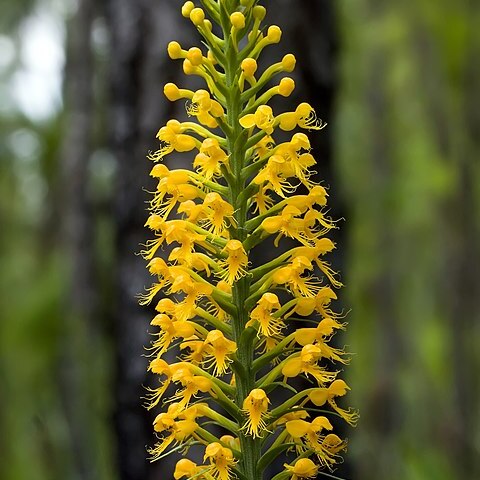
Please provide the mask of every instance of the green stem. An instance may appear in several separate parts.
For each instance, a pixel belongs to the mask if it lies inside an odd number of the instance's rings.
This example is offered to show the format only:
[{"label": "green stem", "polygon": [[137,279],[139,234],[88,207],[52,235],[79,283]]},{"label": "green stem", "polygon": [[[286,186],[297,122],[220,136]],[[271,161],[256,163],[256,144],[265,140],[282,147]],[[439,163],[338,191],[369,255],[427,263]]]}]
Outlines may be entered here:
[{"label": "green stem", "polygon": [[[245,162],[246,150],[243,130],[238,121],[242,108],[238,83],[238,77],[240,70],[237,50],[229,35],[229,25],[226,21],[222,23],[226,41],[225,49],[225,71],[228,94],[227,99],[227,120],[231,131],[227,138],[228,151],[230,155],[230,163],[232,171],[232,182],[229,182],[230,194],[235,212],[236,227],[232,233],[232,237],[243,242],[247,236],[245,226],[247,219],[247,202],[242,193],[246,187],[242,171]],[[235,396],[236,404],[241,408],[245,399],[255,387],[255,376],[252,370],[254,355],[253,341],[245,341],[250,337],[242,335],[249,318],[249,312],[245,307],[245,302],[249,295],[250,281],[250,276],[246,275],[234,284],[232,291],[233,301],[237,311],[232,315],[232,327],[234,340],[237,344],[237,360],[244,367],[238,370],[235,380],[236,389]],[[238,465],[238,469],[244,477],[250,480],[262,480],[263,475],[257,468],[258,462],[261,456],[261,439],[247,435],[241,429],[238,433],[241,446],[242,457]]]}]

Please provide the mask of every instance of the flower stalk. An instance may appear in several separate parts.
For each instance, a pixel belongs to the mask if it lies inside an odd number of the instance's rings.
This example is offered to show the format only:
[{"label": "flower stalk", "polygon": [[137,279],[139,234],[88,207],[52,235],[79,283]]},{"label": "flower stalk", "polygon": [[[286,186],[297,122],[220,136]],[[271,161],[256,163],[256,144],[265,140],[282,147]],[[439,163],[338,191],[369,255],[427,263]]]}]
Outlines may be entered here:
[{"label": "flower stalk", "polygon": [[[151,348],[152,358],[149,369],[161,379],[158,387],[149,390],[147,408],[164,407],[153,422],[159,441],[150,451],[152,461],[199,443],[204,446],[203,466],[182,457],[173,474],[173,479],[264,480],[266,467],[280,454],[287,462],[275,478],[314,478],[323,468],[332,469],[346,445],[333,431],[336,418],[355,425],[358,414],[335,403],[349,388],[333,365],[349,363],[344,351],[328,345],[337,330],[345,328],[329,304],[337,298],[332,288],[342,287],[337,275],[321,257],[336,247],[325,235],[337,225],[325,214],[327,191],[310,179],[315,163],[307,136],[301,130],[321,130],[324,126],[308,103],[302,103],[293,111],[275,114],[268,103],[273,96],[289,97],[296,85],[288,76],[271,85],[277,75],[294,71],[296,61],[292,53],[259,73],[257,61],[264,48],[279,42],[282,34],[278,26],[261,27],[267,10],[256,0],[201,0],[202,8],[187,0],[180,12],[196,26],[206,48],[191,47],[187,50],[174,41],[168,45],[169,57],[183,61],[184,74],[202,77],[206,88],[193,91],[168,83],[163,90],[169,101],[186,99],[189,121],[170,120],[159,131],[160,149],[148,156],[155,164],[150,175],[158,180],[146,224],[155,235],[141,252],[155,281],[139,301],[150,305],[163,291],[167,298],[159,298],[152,326],[159,329]],[[278,252],[275,259],[253,266],[253,252],[270,238]],[[169,169],[163,159],[172,154],[192,156],[192,169]],[[300,392],[288,382],[301,376],[309,378],[313,387]],[[277,131],[293,132],[290,142],[275,143]],[[314,328],[302,328],[299,320],[316,322]],[[168,363],[164,358],[176,350],[178,360]],[[285,250],[285,239],[296,242],[298,246]],[[281,403],[275,399],[277,389],[283,390]],[[321,416],[312,417],[309,412],[320,412],[317,407],[322,407]]]}]

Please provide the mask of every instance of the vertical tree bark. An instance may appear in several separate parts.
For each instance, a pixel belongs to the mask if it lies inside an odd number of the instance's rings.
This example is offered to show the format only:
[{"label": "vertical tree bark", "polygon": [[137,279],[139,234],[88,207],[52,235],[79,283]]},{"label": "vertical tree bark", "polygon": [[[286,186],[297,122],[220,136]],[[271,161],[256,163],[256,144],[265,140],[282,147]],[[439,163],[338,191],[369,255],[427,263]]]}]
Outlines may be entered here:
[{"label": "vertical tree bark", "polygon": [[92,147],[93,85],[93,54],[90,40],[94,11],[94,0],[81,0],[78,5],[78,11],[69,24],[67,44],[67,62],[65,70],[65,92],[66,112],[62,167],[63,210],[62,215],[65,224],[64,245],[69,262],[69,295],[65,307],[65,330],[61,366],[61,387],[66,417],[70,428],[71,446],[75,472],[81,480],[94,480],[97,476],[95,465],[96,454],[92,442],[95,419],[91,413],[91,389],[89,364],[91,339],[96,336],[95,318],[97,303],[94,266],[93,218],[88,199],[88,164]]},{"label": "vertical tree bark", "polygon": [[116,405],[115,422],[117,437],[117,455],[120,477],[125,480],[142,480],[159,477],[153,474],[159,467],[148,463],[146,446],[154,444],[151,424],[152,418],[143,407],[141,399],[145,394],[147,360],[143,356],[150,339],[147,332],[151,317],[145,309],[139,307],[136,297],[148,283],[145,262],[136,254],[146,239],[146,233],[143,226],[147,215],[147,196],[144,190],[153,188],[149,181],[149,170],[151,166],[146,158],[148,151],[158,149],[158,142],[155,138],[157,131],[173,112],[172,106],[163,98],[163,84],[175,80],[179,72],[166,63],[166,44],[173,38],[185,37],[185,27],[180,25],[182,18],[179,14],[180,2],[161,2],[150,0],[108,0],[107,5],[107,19],[111,40],[110,71],[111,97],[110,123],[111,147],[118,164],[118,177],[115,196],[116,299],[113,313],[117,372],[115,392]]},{"label": "vertical tree bark", "polygon": [[145,196],[142,189],[147,173],[146,163],[139,144],[140,130],[139,119],[141,115],[139,106],[141,65],[144,58],[143,48],[149,40],[145,27],[144,3],[126,0],[110,0],[108,4],[107,17],[111,38],[110,65],[111,98],[110,123],[111,147],[118,164],[118,177],[115,193],[115,269],[114,273],[115,291],[113,313],[113,323],[117,372],[115,382],[115,423],[117,447],[117,459],[120,478],[127,480],[138,480],[147,478],[147,464],[145,458],[145,447],[149,442],[149,429],[146,415],[141,406],[142,386],[145,382],[145,362],[142,355],[147,338],[146,334],[147,318],[137,307],[135,297],[143,288],[145,277],[142,260],[134,255],[143,239],[142,230]]},{"label": "vertical tree bark", "polygon": [[475,434],[480,426],[480,415],[478,407],[480,392],[480,380],[479,376],[480,360],[477,343],[480,333],[480,314],[478,308],[478,298],[480,298],[480,283],[478,279],[478,268],[480,264],[480,219],[478,214],[480,207],[480,198],[478,188],[480,177],[480,168],[478,162],[480,154],[480,114],[478,108],[480,97],[478,86],[480,82],[480,66],[477,59],[480,54],[480,39],[475,28],[480,18],[480,6],[474,2],[468,2],[465,6],[465,16],[470,19],[466,44],[467,48],[465,66],[461,81],[464,130],[462,145],[455,165],[459,173],[457,191],[450,206],[452,217],[450,241],[449,276],[452,280],[453,290],[449,296],[451,303],[451,310],[450,314],[452,338],[451,353],[455,368],[453,387],[455,423],[453,443],[455,445],[453,453],[458,464],[459,475],[463,478],[480,478],[480,468],[478,438]]}]

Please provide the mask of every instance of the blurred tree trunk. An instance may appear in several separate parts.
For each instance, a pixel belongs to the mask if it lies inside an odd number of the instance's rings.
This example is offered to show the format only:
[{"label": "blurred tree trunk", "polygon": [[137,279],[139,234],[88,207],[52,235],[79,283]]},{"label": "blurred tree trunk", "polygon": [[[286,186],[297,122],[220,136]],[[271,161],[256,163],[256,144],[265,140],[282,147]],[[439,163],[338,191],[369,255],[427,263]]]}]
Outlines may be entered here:
[{"label": "blurred tree trunk", "polygon": [[115,253],[114,274],[115,290],[113,308],[113,333],[115,340],[115,363],[117,370],[114,386],[117,459],[120,478],[127,480],[148,479],[145,447],[149,442],[148,418],[141,406],[142,387],[145,383],[145,371],[146,363],[142,356],[147,340],[146,332],[148,317],[137,307],[135,296],[141,292],[146,281],[141,259],[134,255],[144,239],[142,226],[144,222],[145,195],[142,189],[148,174],[145,159],[145,145],[141,146],[141,129],[140,120],[142,116],[141,99],[146,92],[141,91],[142,68],[145,60],[144,48],[151,41],[145,22],[145,2],[125,0],[108,0],[107,19],[110,35],[110,68],[111,98],[109,115],[111,148],[116,159],[118,175],[114,197]]},{"label": "blurred tree trunk", "polygon": [[480,283],[477,278],[480,265],[480,194],[478,188],[480,184],[480,104],[480,64],[478,60],[480,53],[480,39],[477,28],[480,17],[480,5],[476,2],[468,2],[465,8],[465,17],[469,19],[465,43],[466,51],[464,68],[460,80],[460,87],[463,91],[460,109],[464,127],[460,150],[456,162],[459,174],[456,194],[450,206],[452,223],[449,227],[451,234],[450,240],[451,256],[449,264],[453,287],[451,303],[452,358],[455,364],[454,392],[455,436],[451,440],[455,446],[454,454],[458,461],[459,476],[463,478],[480,478],[480,411],[478,407],[480,396],[480,358],[477,341],[480,337],[480,312],[478,308],[478,300],[480,296]]},{"label": "blurred tree trunk", "polygon": [[347,215],[350,226],[349,291],[354,311],[350,343],[358,354],[349,371],[363,417],[352,443],[356,480],[478,478],[478,435],[479,355],[475,344],[480,324],[477,307],[480,242],[478,204],[479,163],[478,62],[479,47],[475,28],[479,20],[478,6],[471,2],[437,1],[434,9],[428,0],[414,2],[363,0],[341,5],[343,50],[342,95],[340,103],[338,147],[339,168],[351,210]]},{"label": "blurred tree trunk", "polygon": [[65,75],[65,100],[66,108],[62,167],[62,215],[65,220],[64,248],[69,260],[70,288],[66,307],[65,328],[66,332],[61,365],[61,386],[66,417],[69,424],[73,466],[77,476],[83,480],[93,480],[97,478],[94,428],[96,420],[92,412],[91,356],[94,352],[92,340],[97,336],[96,325],[97,302],[94,263],[93,215],[88,201],[88,163],[92,150],[93,98],[93,53],[90,39],[94,12],[94,0],[80,0],[77,12],[70,22],[68,30]]},{"label": "blurred tree trunk", "polygon": [[138,306],[136,295],[144,290],[149,281],[143,259],[135,254],[148,237],[143,226],[147,217],[145,188],[149,190],[153,188],[149,179],[149,163],[146,157],[148,151],[157,149],[156,134],[161,125],[165,123],[172,112],[172,106],[163,98],[163,84],[169,81],[176,81],[180,71],[167,64],[166,47],[169,40],[185,29],[180,26],[179,2],[160,2],[152,0],[108,0],[107,5],[107,20],[111,42],[110,71],[111,97],[109,118],[111,147],[118,165],[118,175],[115,197],[115,266],[116,296],[113,310],[117,374],[115,390],[116,409],[115,416],[118,466],[121,478],[127,480],[143,480],[155,478],[154,473],[158,467],[149,464],[145,447],[154,443],[151,424],[152,418],[143,407],[141,398],[145,395],[147,361],[144,355],[150,339],[147,332],[151,317],[146,309]]},{"label": "blurred tree trunk", "polygon": [[[108,0],[108,24],[111,40],[111,102],[110,123],[112,148],[118,163],[118,179],[116,193],[116,268],[117,294],[115,304],[114,321],[118,370],[116,392],[117,409],[115,417],[118,446],[118,459],[121,478],[125,480],[141,480],[163,478],[169,467],[160,464],[149,466],[146,460],[145,446],[153,443],[151,416],[142,408],[140,399],[144,394],[143,386],[147,383],[146,371],[147,361],[142,356],[149,341],[147,330],[149,319],[145,309],[139,309],[135,297],[148,283],[144,261],[134,254],[147,237],[143,224],[147,215],[145,202],[148,198],[143,189],[150,189],[146,152],[157,149],[156,132],[171,117],[185,118],[182,101],[172,105],[163,96],[163,84],[170,81],[193,88],[200,88],[197,80],[183,76],[180,63],[174,63],[166,57],[166,46],[169,41],[176,40],[186,47],[200,44],[200,39],[188,21],[182,18],[180,12],[182,1],[126,0]],[[335,34],[333,16],[333,4],[331,0],[297,2],[292,0],[266,1],[269,23],[278,23],[284,31],[284,41],[281,48],[299,55],[299,69],[295,77],[298,83],[298,98],[312,103],[322,118],[330,119],[335,82],[333,67],[335,48]],[[329,163],[331,146],[331,132],[323,131],[314,141],[323,179],[325,175],[324,167]],[[281,57],[282,53],[275,49],[274,58]],[[290,108],[284,102],[279,108]]]}]

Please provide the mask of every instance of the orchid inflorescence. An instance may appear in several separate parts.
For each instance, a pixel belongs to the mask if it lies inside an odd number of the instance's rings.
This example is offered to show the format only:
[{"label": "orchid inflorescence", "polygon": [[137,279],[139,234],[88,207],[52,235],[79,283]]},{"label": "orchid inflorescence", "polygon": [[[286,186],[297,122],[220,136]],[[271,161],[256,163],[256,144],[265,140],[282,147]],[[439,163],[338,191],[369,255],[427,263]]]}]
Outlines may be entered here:
[{"label": "orchid inflorescence", "polygon": [[[159,441],[150,451],[152,461],[178,450],[186,454],[193,445],[202,445],[204,458],[201,465],[185,457],[176,463],[174,479],[259,480],[278,457],[285,455],[283,469],[274,476],[274,480],[315,478],[324,468],[333,469],[347,443],[334,433],[332,422],[335,417],[355,425],[357,413],[336,403],[350,389],[332,366],[349,363],[345,351],[328,345],[335,332],[345,328],[341,315],[332,311],[331,304],[337,297],[334,290],[342,285],[323,256],[334,249],[334,243],[324,235],[337,225],[325,214],[327,191],[312,181],[314,158],[310,152],[309,138],[300,130],[320,130],[324,126],[308,103],[302,103],[293,111],[276,115],[267,103],[275,94],[288,98],[295,88],[294,80],[284,76],[275,87],[268,84],[277,74],[294,71],[296,59],[291,53],[259,74],[257,60],[264,48],[281,40],[281,30],[278,26],[261,27],[267,10],[255,0],[202,0],[202,9],[189,0],[182,7],[183,16],[190,19],[203,38],[204,49],[193,47],[185,51],[176,41],[167,45],[170,58],[183,60],[184,74],[201,76],[208,88],[193,91],[168,83],[163,90],[169,101],[186,100],[189,121],[171,120],[157,132],[161,147],[149,156],[155,164],[150,175],[159,181],[150,203],[150,215],[146,223],[154,235],[141,252],[156,282],[141,296],[141,304],[150,304],[162,290],[169,296],[158,301],[152,325],[158,328],[150,349],[152,358],[148,369],[159,377],[158,385],[148,391],[147,408],[164,407],[153,421]],[[162,160],[173,152],[186,153],[193,157],[192,169],[170,169]],[[252,254],[270,239],[278,254],[264,264],[254,265]],[[274,133],[298,130],[288,141],[276,143]],[[310,380],[311,388],[298,388],[297,376]],[[173,385],[177,391],[167,397],[166,392]],[[309,328],[301,328],[307,321],[315,324]]]}]

